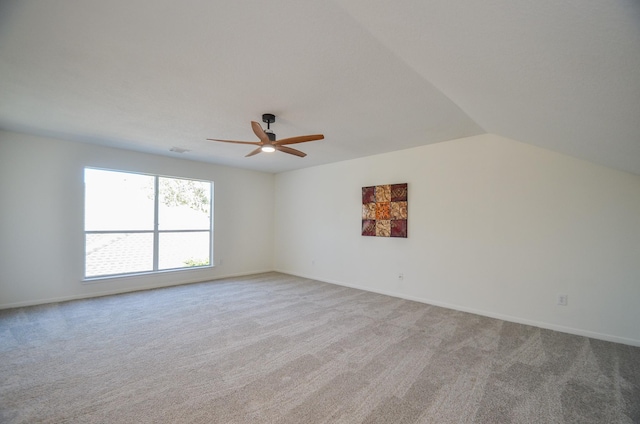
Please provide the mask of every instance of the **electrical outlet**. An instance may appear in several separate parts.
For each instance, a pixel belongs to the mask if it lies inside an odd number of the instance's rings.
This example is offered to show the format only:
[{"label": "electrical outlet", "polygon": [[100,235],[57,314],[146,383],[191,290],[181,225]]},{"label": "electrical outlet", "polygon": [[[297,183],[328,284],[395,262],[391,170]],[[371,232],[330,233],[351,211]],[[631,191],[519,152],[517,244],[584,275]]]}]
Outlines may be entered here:
[{"label": "electrical outlet", "polygon": [[557,298],[557,304],[560,306],[567,306],[568,304],[568,295],[564,294],[560,294]]},{"label": "electrical outlet", "polygon": [[404,277],[404,275],[402,272],[398,274],[398,279],[399,281],[403,281]]}]

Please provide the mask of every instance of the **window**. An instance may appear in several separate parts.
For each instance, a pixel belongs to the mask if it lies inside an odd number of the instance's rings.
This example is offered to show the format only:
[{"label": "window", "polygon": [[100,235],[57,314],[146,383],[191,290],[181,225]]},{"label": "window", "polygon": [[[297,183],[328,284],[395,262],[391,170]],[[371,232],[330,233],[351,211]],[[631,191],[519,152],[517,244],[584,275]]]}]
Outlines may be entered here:
[{"label": "window", "polygon": [[212,212],[213,182],[202,181],[90,168],[85,168],[85,278],[111,276],[208,266],[212,263]]}]

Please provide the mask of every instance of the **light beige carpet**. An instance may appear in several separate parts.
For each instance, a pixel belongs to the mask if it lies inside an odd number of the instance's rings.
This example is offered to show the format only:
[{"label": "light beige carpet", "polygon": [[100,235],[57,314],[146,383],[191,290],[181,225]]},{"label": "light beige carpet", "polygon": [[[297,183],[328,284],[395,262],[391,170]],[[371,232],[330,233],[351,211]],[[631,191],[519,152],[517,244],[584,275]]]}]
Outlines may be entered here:
[{"label": "light beige carpet", "polygon": [[521,325],[277,273],[252,276],[114,296],[0,311],[0,423],[482,423],[640,423],[640,349]]}]

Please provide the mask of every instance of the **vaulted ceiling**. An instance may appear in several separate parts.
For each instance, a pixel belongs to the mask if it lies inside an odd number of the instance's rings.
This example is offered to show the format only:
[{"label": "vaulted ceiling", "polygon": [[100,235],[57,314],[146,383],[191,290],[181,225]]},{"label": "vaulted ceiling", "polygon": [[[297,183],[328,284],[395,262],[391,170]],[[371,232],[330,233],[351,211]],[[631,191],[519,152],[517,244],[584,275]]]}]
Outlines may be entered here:
[{"label": "vaulted ceiling", "polygon": [[[634,0],[485,0],[481,2],[458,0],[329,0],[325,1],[113,0],[0,0],[0,129],[130,149],[269,172],[280,172],[490,132],[640,175],[640,3]],[[244,158],[252,147],[209,142],[207,137],[256,141],[249,121],[261,121],[262,113],[278,115],[272,128],[279,138],[324,132],[325,139],[295,146],[309,155],[301,158],[277,152]],[[172,146],[190,150],[182,154],[170,152]]]}]

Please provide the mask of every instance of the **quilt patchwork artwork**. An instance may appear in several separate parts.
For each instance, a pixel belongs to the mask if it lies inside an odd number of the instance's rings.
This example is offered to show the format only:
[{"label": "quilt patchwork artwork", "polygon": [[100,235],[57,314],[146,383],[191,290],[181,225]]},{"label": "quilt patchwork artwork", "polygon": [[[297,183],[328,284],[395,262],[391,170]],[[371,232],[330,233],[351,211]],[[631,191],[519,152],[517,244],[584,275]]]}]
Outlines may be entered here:
[{"label": "quilt patchwork artwork", "polygon": [[372,186],[362,188],[362,236],[390,237],[398,237],[407,238],[408,194],[408,183],[396,184]]}]

